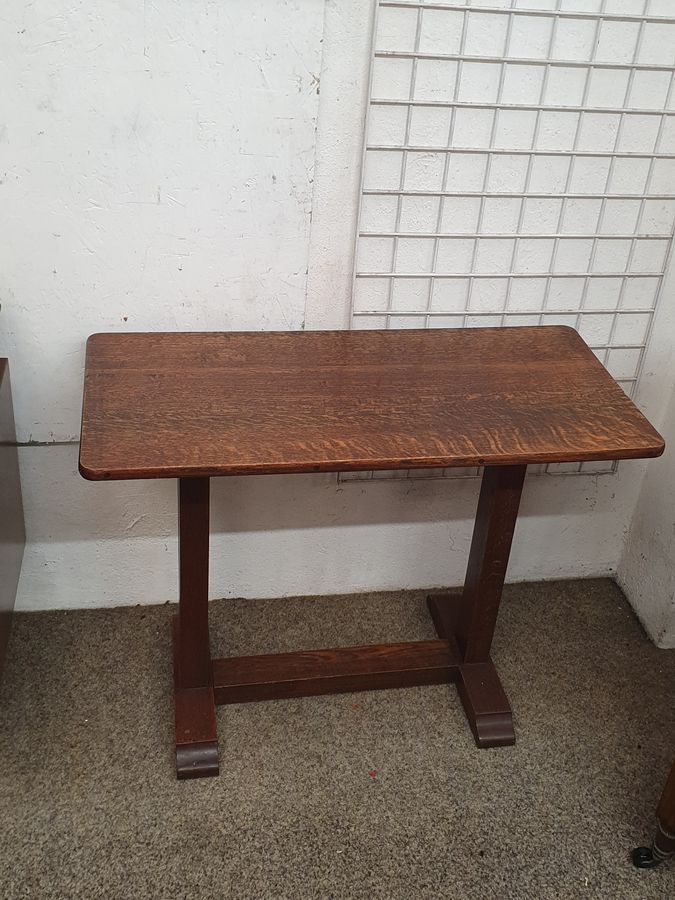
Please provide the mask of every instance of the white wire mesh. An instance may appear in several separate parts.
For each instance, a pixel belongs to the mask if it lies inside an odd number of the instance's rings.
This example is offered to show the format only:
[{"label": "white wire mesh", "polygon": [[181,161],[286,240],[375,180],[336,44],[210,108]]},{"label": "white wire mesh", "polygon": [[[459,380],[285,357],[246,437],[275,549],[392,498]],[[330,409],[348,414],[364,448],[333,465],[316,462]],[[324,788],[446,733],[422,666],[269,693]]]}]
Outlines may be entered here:
[{"label": "white wire mesh", "polygon": [[[351,318],[353,328],[464,327],[568,323],[577,329],[629,396],[635,391],[671,249],[675,216],[675,1],[667,0],[471,0],[453,3],[412,0],[380,0],[375,18],[370,92],[366,125]],[[615,470],[609,462],[533,467],[550,473],[596,473]],[[417,470],[414,477],[447,477],[476,474],[476,470]],[[408,477],[405,472],[349,473],[348,479]]]}]

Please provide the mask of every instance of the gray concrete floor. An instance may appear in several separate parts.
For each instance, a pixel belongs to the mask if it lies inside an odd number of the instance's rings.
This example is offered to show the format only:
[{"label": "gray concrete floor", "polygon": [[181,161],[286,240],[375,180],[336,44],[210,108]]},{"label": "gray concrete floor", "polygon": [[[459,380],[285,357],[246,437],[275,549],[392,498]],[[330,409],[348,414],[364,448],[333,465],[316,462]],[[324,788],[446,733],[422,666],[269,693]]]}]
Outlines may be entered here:
[{"label": "gray concrete floor", "polygon": [[[650,840],[656,802],[675,752],[675,652],[657,650],[645,636],[620,591],[608,580],[512,585],[506,591],[493,653],[515,711],[517,747],[477,751],[453,687],[443,686],[223,707],[218,712],[221,760],[220,778],[178,783],[173,773],[169,606],[16,615],[0,700],[0,897],[5,898],[300,898],[415,900],[513,898],[675,898],[675,866],[649,872],[633,870],[627,856],[633,846]],[[421,593],[271,601],[217,601],[212,604],[212,644],[217,655],[433,637]]]}]

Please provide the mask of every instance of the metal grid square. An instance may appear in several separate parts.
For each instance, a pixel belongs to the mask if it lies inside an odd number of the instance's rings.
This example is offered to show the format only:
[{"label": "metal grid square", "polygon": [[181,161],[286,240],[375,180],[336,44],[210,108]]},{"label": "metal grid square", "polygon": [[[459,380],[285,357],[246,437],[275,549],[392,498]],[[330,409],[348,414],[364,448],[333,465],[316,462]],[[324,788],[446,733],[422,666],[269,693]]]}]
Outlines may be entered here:
[{"label": "metal grid square", "polygon": [[[420,2],[416,0],[379,0],[375,22],[350,325],[355,328],[394,328],[569,324],[576,328],[630,397],[636,389],[670,253],[675,219],[675,18],[661,0],[466,0],[462,2]],[[616,464],[532,467],[550,473],[615,471]],[[473,474],[473,470],[417,471],[416,478]],[[349,480],[386,478],[388,473],[352,473]]]}]

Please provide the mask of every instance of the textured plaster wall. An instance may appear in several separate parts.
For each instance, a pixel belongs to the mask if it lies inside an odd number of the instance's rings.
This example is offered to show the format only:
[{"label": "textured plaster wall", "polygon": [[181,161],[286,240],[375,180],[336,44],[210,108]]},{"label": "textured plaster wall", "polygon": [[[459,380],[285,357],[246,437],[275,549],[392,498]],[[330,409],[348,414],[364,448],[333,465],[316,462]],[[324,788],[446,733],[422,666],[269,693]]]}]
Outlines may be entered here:
[{"label": "textured plaster wall", "polygon": [[651,463],[644,480],[618,569],[618,580],[631,601],[650,636],[659,646],[675,648],[675,394],[673,394],[662,425],[662,433],[667,443],[667,450],[663,457]]},{"label": "textured plaster wall", "polygon": [[165,329],[289,329],[303,326],[323,24],[323,0],[280,0],[255,4],[242,0],[41,0],[4,0],[0,14],[0,167],[2,215],[0,255],[3,349],[12,359],[20,440],[72,440],[78,437],[84,339],[93,331]]},{"label": "textured plaster wall", "polygon": [[[239,0],[138,0],[48,0],[30,5],[21,0],[4,0],[0,28],[0,193],[3,215],[0,225],[0,352],[11,357],[20,440],[41,442],[20,449],[29,540],[17,604],[24,610],[176,600],[176,493],[173,481],[90,484],[77,475],[77,440],[84,341],[90,332],[103,330],[345,327],[348,323],[372,4],[357,0],[266,0],[253,4]],[[476,479],[339,485],[334,475],[220,479],[213,483],[211,595],[267,596],[458,584],[463,578],[478,487]],[[528,479],[508,577],[514,580],[608,574],[616,567],[646,464],[628,461],[617,476],[537,477]],[[659,419],[671,378],[659,361],[647,373],[640,403]]]}]

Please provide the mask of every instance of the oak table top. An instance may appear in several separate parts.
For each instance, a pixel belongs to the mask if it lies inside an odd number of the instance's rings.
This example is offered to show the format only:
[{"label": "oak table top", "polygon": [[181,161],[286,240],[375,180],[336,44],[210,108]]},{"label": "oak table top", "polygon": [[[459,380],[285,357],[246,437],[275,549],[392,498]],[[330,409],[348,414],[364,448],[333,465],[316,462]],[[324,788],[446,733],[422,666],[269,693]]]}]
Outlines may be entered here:
[{"label": "oak table top", "polygon": [[457,466],[500,465],[653,457],[662,454],[665,443],[573,329],[561,326],[373,331],[108,333],[91,335],[87,345],[80,454],[80,473],[91,480],[209,476]]}]

